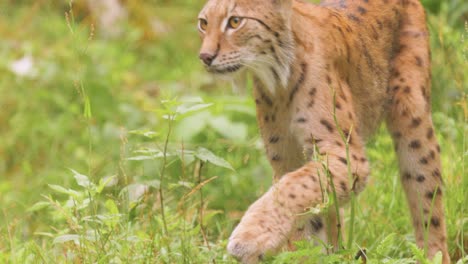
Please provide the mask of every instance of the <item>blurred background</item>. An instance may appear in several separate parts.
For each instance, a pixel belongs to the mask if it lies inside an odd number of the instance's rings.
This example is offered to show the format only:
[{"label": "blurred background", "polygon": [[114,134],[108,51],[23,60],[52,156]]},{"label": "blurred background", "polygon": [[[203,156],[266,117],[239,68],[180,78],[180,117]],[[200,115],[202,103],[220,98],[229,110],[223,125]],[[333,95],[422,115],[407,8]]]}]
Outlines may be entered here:
[{"label": "blurred background", "polygon": [[[148,262],[186,263],[230,262],[224,251],[227,237],[247,206],[266,190],[271,183],[272,177],[258,134],[250,91],[233,91],[230,84],[215,80],[203,70],[198,59],[200,42],[196,26],[198,13],[205,0],[102,0],[98,1],[32,0],[1,0],[0,8],[0,263],[55,262],[91,263]],[[468,230],[466,159],[467,154],[468,2],[461,0],[424,0],[431,34],[433,74],[433,117],[442,147],[447,193],[446,197],[450,252],[455,260],[467,254]],[[373,163],[373,178],[367,191],[360,196],[356,241],[371,249],[387,239],[394,239],[375,257],[380,264],[383,256],[395,259],[411,258],[416,254],[397,239],[414,241],[403,195],[398,185],[397,168],[389,136],[380,132],[369,145],[368,154]],[[378,195],[383,189],[389,192],[387,196]],[[335,257],[347,258],[349,252]],[[389,229],[381,233],[383,224]]]}]

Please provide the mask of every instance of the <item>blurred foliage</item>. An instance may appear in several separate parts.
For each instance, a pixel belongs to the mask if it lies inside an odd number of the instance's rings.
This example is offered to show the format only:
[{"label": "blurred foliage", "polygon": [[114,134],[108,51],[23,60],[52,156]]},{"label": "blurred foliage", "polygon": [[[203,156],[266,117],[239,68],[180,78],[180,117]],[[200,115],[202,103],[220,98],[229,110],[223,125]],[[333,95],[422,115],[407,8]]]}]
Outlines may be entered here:
[{"label": "blurred foliage", "polygon": [[[22,263],[31,262],[168,262],[205,263],[213,259],[223,262],[231,262],[224,250],[227,237],[247,206],[271,185],[271,169],[264,155],[257,129],[254,105],[248,94],[233,94],[229,84],[215,80],[202,69],[196,55],[200,44],[195,24],[197,14],[205,1],[199,0],[123,0],[129,19],[120,25],[124,33],[116,37],[107,37],[97,25],[98,18],[89,12],[85,0],[73,1],[73,12],[69,14],[71,1],[25,0],[5,0],[0,2],[0,147],[0,205],[0,262]],[[428,21],[431,34],[433,73],[433,115],[442,149],[447,192],[446,199],[449,248],[454,258],[459,259],[466,254],[468,223],[464,206],[468,201],[465,191],[468,186],[466,174],[467,100],[467,2],[462,0],[422,0],[428,11]],[[390,138],[382,131],[369,143],[368,153],[373,165],[373,177],[367,189],[359,198],[355,241],[359,246],[368,248],[371,263],[412,263],[418,255],[404,197],[398,182],[397,168]],[[308,244],[300,244],[298,252],[282,254],[274,263],[306,256],[338,263],[349,261],[358,248],[327,256]],[[161,218],[161,197],[164,198],[166,225]]]}]

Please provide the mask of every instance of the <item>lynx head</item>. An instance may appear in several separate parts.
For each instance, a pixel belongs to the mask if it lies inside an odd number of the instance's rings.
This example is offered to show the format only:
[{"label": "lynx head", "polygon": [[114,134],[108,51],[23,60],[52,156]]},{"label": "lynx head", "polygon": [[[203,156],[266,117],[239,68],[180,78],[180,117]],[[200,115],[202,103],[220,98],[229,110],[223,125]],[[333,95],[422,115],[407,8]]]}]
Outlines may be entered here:
[{"label": "lynx head", "polygon": [[290,19],[292,8],[292,0],[209,0],[198,16],[198,28],[203,41],[199,56],[208,71],[217,75],[230,76],[244,69],[250,70],[257,77],[273,92],[275,88],[279,86],[286,87],[290,72],[289,67],[293,57],[293,45],[292,34],[290,30]]}]

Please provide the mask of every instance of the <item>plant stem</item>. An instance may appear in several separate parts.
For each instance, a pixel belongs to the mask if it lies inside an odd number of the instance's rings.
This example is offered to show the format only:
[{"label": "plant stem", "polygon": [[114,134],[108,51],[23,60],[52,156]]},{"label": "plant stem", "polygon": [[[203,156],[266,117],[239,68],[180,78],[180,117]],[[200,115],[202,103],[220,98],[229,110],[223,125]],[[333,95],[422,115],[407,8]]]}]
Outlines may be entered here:
[{"label": "plant stem", "polygon": [[163,227],[164,235],[168,236],[169,235],[167,226],[167,222],[165,216],[164,197],[163,192],[164,180],[165,172],[167,161],[167,152],[169,140],[172,130],[172,123],[175,116],[173,115],[169,115],[168,131],[166,135],[163,152],[163,162],[160,173],[160,180],[159,193],[160,199],[161,215],[163,223]]}]

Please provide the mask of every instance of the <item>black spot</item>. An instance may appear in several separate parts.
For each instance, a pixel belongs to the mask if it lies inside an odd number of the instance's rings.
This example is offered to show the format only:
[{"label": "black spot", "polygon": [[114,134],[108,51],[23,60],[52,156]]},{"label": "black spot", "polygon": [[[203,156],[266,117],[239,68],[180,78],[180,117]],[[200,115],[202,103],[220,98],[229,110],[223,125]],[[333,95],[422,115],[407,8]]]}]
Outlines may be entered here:
[{"label": "black spot", "polygon": [[436,149],[439,154],[441,151],[440,145],[437,144]]},{"label": "black spot", "polygon": [[261,93],[261,97],[264,102],[269,106],[271,107],[272,105],[273,107],[273,103],[271,99],[262,91],[259,93]]},{"label": "black spot", "polygon": [[325,126],[327,130],[331,133],[333,132],[333,127],[330,122],[326,121],[328,120],[321,119],[320,122],[323,126]]},{"label": "black spot", "polygon": [[279,161],[281,159],[279,155],[275,154],[277,155],[275,155],[271,158],[273,162],[274,161]]},{"label": "black spot", "polygon": [[308,189],[308,186],[304,183],[301,184],[301,185],[304,189]]},{"label": "black spot", "polygon": [[301,117],[297,119],[296,122],[300,123],[304,123],[308,120],[305,118]]},{"label": "black spot", "polygon": [[312,219],[311,218],[310,223],[315,232],[317,232],[323,228],[323,224],[321,219],[319,218],[314,218],[316,219]]},{"label": "black spot", "polygon": [[335,107],[340,110],[341,108],[341,104],[338,102],[336,102]]},{"label": "black spot", "polygon": [[358,9],[357,9],[360,14],[363,15],[367,13],[367,10],[364,8],[360,6],[358,6]]},{"label": "black spot", "polygon": [[404,91],[404,93],[409,94],[411,90],[409,86],[405,86]]},{"label": "black spot", "polygon": [[437,188],[433,191],[429,191],[426,193],[426,197],[427,199],[431,199],[431,200],[435,197],[442,195],[442,190],[441,192],[440,188]]},{"label": "black spot", "polygon": [[349,130],[345,130],[341,131],[343,132],[345,138],[349,144],[352,144],[352,138],[350,134]]},{"label": "black spot", "polygon": [[309,108],[314,107],[312,106],[316,103],[314,102],[316,101],[313,100],[309,101],[309,102],[307,106]]},{"label": "black spot", "polygon": [[433,150],[431,150],[429,154],[429,155],[434,161],[435,157],[435,151]]},{"label": "black spot", "polygon": [[400,139],[402,137],[402,133],[397,131],[398,132],[394,132],[393,134],[393,137],[396,139]]},{"label": "black spot", "polygon": [[425,176],[422,175],[418,175],[416,178],[417,181],[420,182],[424,182],[425,180]]},{"label": "black spot", "polygon": [[328,74],[326,77],[326,79],[328,84],[331,84],[332,82],[331,78]]},{"label": "black spot", "polygon": [[264,118],[265,123],[266,122],[269,122],[270,119],[268,115],[267,114]]},{"label": "black spot", "polygon": [[433,226],[436,228],[440,226],[440,222],[438,218],[436,217],[432,217],[431,220],[432,227]]},{"label": "black spot", "polygon": [[411,174],[407,172],[406,171],[403,175],[403,178],[407,180],[410,180],[411,178]]},{"label": "black spot", "polygon": [[309,91],[309,95],[311,96],[315,96],[317,91],[317,90],[315,87],[313,88]]},{"label": "black spot", "polygon": [[301,71],[300,76],[293,88],[289,96],[289,100],[288,105],[290,105],[295,95],[296,94],[303,83],[305,79],[305,75],[307,70],[307,65],[306,63],[302,63],[301,66]]},{"label": "black spot", "polygon": [[437,178],[441,178],[441,174],[439,169],[437,167],[432,173],[433,176]]},{"label": "black spot", "polygon": [[274,144],[275,143],[276,143],[281,139],[277,136],[272,136],[271,138],[270,136],[269,142]]},{"label": "black spot", "polygon": [[421,148],[421,144],[420,140],[414,140],[410,142],[409,147],[414,149],[418,149]]},{"label": "black spot", "polygon": [[420,163],[423,164],[428,164],[428,159],[424,157],[420,159]]},{"label": "black spot", "polygon": [[366,158],[363,157],[359,160],[363,163],[365,163],[367,161]]},{"label": "black spot", "polygon": [[416,56],[415,55],[416,65],[420,67],[423,66],[423,62],[421,58],[422,57]]},{"label": "black spot", "polygon": [[348,18],[358,23],[362,22],[361,21],[360,18],[359,18],[352,14],[348,14],[348,16],[347,14]]},{"label": "black spot", "polygon": [[427,139],[432,139],[433,135],[434,135],[434,131],[432,127],[430,127],[430,129],[429,127],[426,135]]},{"label": "black spot", "polygon": [[345,192],[347,191],[347,186],[345,182],[343,181],[341,181],[340,184],[341,189]]},{"label": "black spot", "polygon": [[296,195],[292,193],[291,192],[288,196],[292,199],[295,199],[296,197]]},{"label": "black spot", "polygon": [[422,120],[420,117],[416,117],[418,118],[413,118],[412,121],[411,126],[412,128],[416,128],[417,127],[421,124]]},{"label": "black spot", "polygon": [[310,177],[313,182],[316,182],[317,181],[315,176],[313,175],[308,176]]},{"label": "black spot", "polygon": [[343,147],[343,144],[339,141],[335,141],[335,144],[340,147]]},{"label": "black spot", "polygon": [[347,163],[349,162],[345,159],[347,158],[341,157],[339,157],[339,160],[345,165],[349,164]]}]

